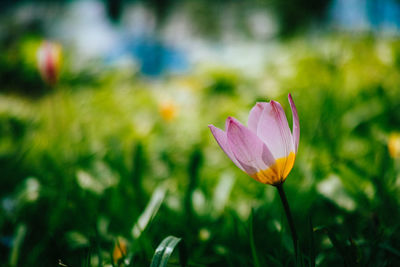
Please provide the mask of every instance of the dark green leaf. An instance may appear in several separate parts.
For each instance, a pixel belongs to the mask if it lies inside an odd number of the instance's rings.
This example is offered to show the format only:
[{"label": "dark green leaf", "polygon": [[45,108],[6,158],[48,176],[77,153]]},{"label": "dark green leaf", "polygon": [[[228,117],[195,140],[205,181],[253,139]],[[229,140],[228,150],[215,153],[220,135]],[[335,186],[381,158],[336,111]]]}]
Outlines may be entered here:
[{"label": "dark green leaf", "polygon": [[249,233],[251,250],[254,264],[255,267],[260,267],[259,259],[258,258],[255,244],[254,240],[253,223],[253,215],[254,211],[252,208],[249,223]]},{"label": "dark green leaf", "polygon": [[311,216],[309,218],[309,254],[309,262],[310,262],[309,266],[314,267],[315,267],[315,245],[314,234],[314,230],[313,228]]}]

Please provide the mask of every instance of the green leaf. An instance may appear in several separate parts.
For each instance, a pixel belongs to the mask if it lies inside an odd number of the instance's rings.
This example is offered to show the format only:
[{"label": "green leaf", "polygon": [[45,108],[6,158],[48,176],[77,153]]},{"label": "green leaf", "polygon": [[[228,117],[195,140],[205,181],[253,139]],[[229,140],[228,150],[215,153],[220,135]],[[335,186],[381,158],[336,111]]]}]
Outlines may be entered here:
[{"label": "green leaf", "polygon": [[135,191],[137,195],[137,201],[141,201],[139,202],[142,203],[143,195],[142,179],[145,172],[147,162],[146,161],[146,157],[144,152],[144,148],[141,142],[139,141],[136,145],[134,149],[133,164],[132,177],[132,181]]},{"label": "green leaf", "polygon": [[203,161],[203,154],[200,148],[196,147],[190,156],[188,166],[188,175],[189,183],[186,192],[184,201],[184,205],[186,213],[186,216],[188,220],[188,223],[192,223],[191,222],[193,211],[192,195],[196,188],[199,180],[199,175],[200,171]]},{"label": "green leaf", "polygon": [[187,255],[186,250],[184,246],[183,241],[181,243],[181,240],[183,239],[172,236],[168,236],[162,241],[155,251],[150,267],[163,267],[167,266],[168,261],[170,257],[174,251],[175,247],[179,244],[179,253],[180,263],[182,267],[185,267],[187,262]]},{"label": "green leaf", "polygon": [[382,244],[379,244],[379,246],[380,248],[385,250],[399,257],[400,257],[400,251],[394,248],[388,244],[386,243]]},{"label": "green leaf", "polygon": [[309,252],[309,262],[310,262],[309,266],[314,267],[315,267],[315,245],[314,234],[314,230],[313,228],[311,216],[309,218],[309,247],[310,245]]},{"label": "green leaf", "polygon": [[299,267],[303,267],[305,266],[304,261],[303,255],[302,255],[300,246],[299,241],[296,241],[296,246],[297,254],[295,254],[296,258],[295,257],[296,263],[295,261],[295,266]]},{"label": "green leaf", "polygon": [[27,230],[27,228],[25,224],[19,224],[16,230],[15,239],[11,252],[10,258],[9,265],[13,267],[14,266],[18,266],[18,261],[20,253],[20,251],[23,241],[24,241]]},{"label": "green leaf", "polygon": [[253,215],[254,211],[252,208],[250,216],[249,229],[250,245],[253,259],[255,267],[260,267],[260,265],[258,257],[254,240],[253,225]]},{"label": "green leaf", "polygon": [[348,250],[350,248],[338,240],[335,234],[330,228],[326,227],[322,227],[317,229],[315,230],[318,231],[322,231],[323,233],[327,235],[334,247],[342,257],[344,262],[344,266],[357,266],[357,264],[356,259],[353,259],[349,254]]},{"label": "green leaf", "polygon": [[358,247],[354,240],[350,237],[348,238],[350,245],[348,251],[350,259],[352,260],[352,262],[357,264],[358,267],[359,265],[360,259],[358,249]]},{"label": "green leaf", "polygon": [[86,236],[79,232],[75,231],[70,231],[65,234],[65,236],[67,243],[71,249],[73,249],[86,248],[90,246],[90,242]]},{"label": "green leaf", "polygon": [[159,186],[154,192],[149,202],[144,211],[138,219],[135,225],[133,226],[132,231],[132,235],[134,239],[136,239],[140,237],[141,233],[145,230],[149,223],[154,217],[158,211],[164,199],[166,194],[166,190],[163,186]]}]

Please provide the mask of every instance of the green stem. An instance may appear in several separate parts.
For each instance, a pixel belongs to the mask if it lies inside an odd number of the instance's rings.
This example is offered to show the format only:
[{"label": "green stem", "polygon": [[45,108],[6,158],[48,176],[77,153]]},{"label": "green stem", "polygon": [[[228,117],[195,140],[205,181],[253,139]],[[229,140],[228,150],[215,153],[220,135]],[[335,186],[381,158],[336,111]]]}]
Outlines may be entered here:
[{"label": "green stem", "polygon": [[298,250],[298,239],[297,234],[294,223],[289,206],[286,196],[286,195],[283,188],[283,184],[280,184],[275,187],[278,189],[278,190],[285,212],[287,218],[291,233],[292,237],[295,254],[297,260]]}]

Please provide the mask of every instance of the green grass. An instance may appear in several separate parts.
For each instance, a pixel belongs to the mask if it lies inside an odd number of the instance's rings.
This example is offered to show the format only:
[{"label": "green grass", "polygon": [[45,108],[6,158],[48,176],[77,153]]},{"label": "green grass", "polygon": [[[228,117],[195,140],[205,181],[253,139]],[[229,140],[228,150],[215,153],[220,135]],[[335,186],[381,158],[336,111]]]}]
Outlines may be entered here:
[{"label": "green grass", "polygon": [[[400,130],[400,42],[391,40],[378,40],[368,37],[351,38],[336,36],[307,42],[299,39],[282,44],[281,53],[266,65],[261,78],[245,77],[240,71],[229,68],[196,70],[182,77],[172,77],[156,82],[143,80],[116,70],[73,76],[67,61],[60,85],[50,90],[37,83],[31,88],[41,93],[26,93],[25,82],[6,84],[0,95],[0,224],[1,234],[0,261],[12,266],[55,266],[60,262],[69,266],[93,266],[114,265],[149,266],[156,248],[168,235],[183,238],[190,266],[294,266],[295,260],[289,229],[275,188],[258,183],[243,173],[226,157],[209,132],[208,123],[222,128],[227,116],[234,116],[245,124],[250,109],[257,101],[278,100],[290,116],[287,94],[291,91],[299,113],[301,132],[299,152],[293,169],[284,185],[299,235],[301,255],[297,261],[298,266],[400,266],[400,216],[399,212],[400,178],[400,160],[389,157],[387,142],[389,134]],[[112,253],[120,237],[127,243],[126,255],[118,263],[113,261]],[[172,102],[176,109],[175,117],[166,121],[159,112],[164,101]],[[37,82],[32,68],[29,83]],[[174,267],[179,260],[171,260]]]}]

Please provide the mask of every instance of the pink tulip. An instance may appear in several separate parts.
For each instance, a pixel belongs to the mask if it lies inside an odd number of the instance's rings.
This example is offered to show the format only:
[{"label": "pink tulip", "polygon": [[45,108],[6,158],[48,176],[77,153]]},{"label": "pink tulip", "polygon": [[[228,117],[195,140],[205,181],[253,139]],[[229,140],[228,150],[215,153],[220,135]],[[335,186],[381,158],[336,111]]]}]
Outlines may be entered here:
[{"label": "pink tulip", "polygon": [[295,105],[290,94],[288,97],[291,108],[293,119],[293,131],[290,130],[283,108],[279,103],[274,101],[257,103],[250,112],[247,127],[243,125],[233,117],[227,117],[224,131],[210,124],[209,127],[216,140],[222,149],[233,162],[242,170],[250,176],[261,183],[273,185],[279,185],[283,183],[293,167],[298,148],[300,135],[299,120]]},{"label": "pink tulip", "polygon": [[59,73],[61,60],[61,46],[58,44],[46,41],[44,41],[40,46],[37,53],[38,67],[40,73],[42,78],[47,84],[52,85],[56,84],[58,80]]}]

